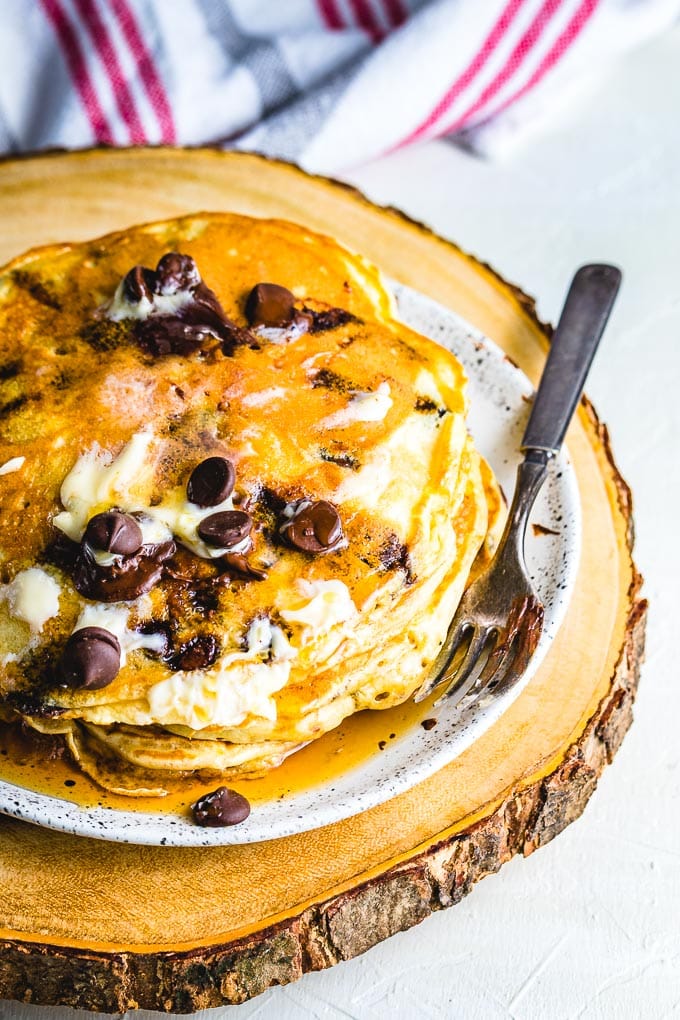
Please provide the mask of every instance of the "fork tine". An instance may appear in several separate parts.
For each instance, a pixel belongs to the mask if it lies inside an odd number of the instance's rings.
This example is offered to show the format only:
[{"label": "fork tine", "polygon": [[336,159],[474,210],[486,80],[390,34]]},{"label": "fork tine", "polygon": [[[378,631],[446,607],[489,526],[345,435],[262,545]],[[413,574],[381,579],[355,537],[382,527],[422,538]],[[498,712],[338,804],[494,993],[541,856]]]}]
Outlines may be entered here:
[{"label": "fork tine", "polygon": [[475,670],[485,646],[494,628],[481,628],[477,627],[474,631],[466,654],[462,662],[447,678],[448,683],[446,688],[435,704],[440,705],[445,700],[455,695],[457,701],[462,699],[474,685],[476,681]]},{"label": "fork tine", "polygon": [[431,668],[431,673],[427,680],[423,683],[414,696],[414,701],[419,702],[425,699],[441,681],[454,656],[457,649],[466,638],[471,626],[467,621],[456,622],[455,616],[452,624],[441,648]]},{"label": "fork tine", "polygon": [[489,657],[478,679],[479,690],[478,697],[482,697],[486,693],[493,690],[495,694],[500,693],[513,665],[517,662],[518,657],[517,652],[518,646],[517,635],[512,635],[509,644],[498,644]]},{"label": "fork tine", "polygon": [[487,691],[492,691],[496,697],[509,688],[525,671],[537,643],[542,628],[543,616],[543,607],[530,597],[513,606],[509,619],[508,626],[498,641],[479,677],[479,698]]}]

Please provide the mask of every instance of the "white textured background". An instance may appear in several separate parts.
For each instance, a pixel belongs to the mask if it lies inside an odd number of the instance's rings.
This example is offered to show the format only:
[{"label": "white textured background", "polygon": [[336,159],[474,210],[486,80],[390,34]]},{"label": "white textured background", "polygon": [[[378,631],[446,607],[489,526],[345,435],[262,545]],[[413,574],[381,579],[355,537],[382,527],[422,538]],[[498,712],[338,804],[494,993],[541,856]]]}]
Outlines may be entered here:
[{"label": "white textured background", "polygon": [[[630,57],[556,124],[499,164],[485,164],[445,144],[429,145],[385,159],[350,175],[377,202],[393,203],[478,255],[537,298],[539,314],[554,321],[572,270],[582,261],[612,260],[625,270],[624,288],[589,381],[588,392],[612,432],[617,460],[635,495],[638,561],[651,603],[647,658],[633,725],[612,767],[607,769],[583,818],[528,860],[516,859],[479,885],[465,901],[377,947],[359,959],[270,992],[243,1006],[205,1011],[203,1020],[262,1018],[344,1020],[496,1020],[576,1020],[660,1020],[680,1015],[680,677],[677,663],[680,558],[677,522],[680,488],[680,28]],[[96,1015],[0,1002],[1,1020],[90,1020]]]}]

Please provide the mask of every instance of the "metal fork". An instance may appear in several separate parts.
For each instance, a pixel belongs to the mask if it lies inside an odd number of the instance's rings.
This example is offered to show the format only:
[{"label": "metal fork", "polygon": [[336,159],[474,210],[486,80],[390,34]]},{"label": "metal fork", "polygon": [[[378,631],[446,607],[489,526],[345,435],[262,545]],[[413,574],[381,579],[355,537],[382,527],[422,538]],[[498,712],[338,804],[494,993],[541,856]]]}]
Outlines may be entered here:
[{"label": "metal fork", "polygon": [[453,697],[456,704],[469,696],[470,703],[493,691],[496,697],[511,687],[524,673],[542,632],[544,610],[531,585],[524,557],[524,542],[529,515],[548,470],[548,463],[558,452],[582,392],[585,380],[620,285],[622,272],[612,265],[592,264],[581,267],[574,276],[552,342],[520,448],[525,456],[518,468],[515,489],[503,535],[488,569],[466,589],[429,676],[414,696],[416,701],[424,700],[438,685],[447,684],[436,704]]}]

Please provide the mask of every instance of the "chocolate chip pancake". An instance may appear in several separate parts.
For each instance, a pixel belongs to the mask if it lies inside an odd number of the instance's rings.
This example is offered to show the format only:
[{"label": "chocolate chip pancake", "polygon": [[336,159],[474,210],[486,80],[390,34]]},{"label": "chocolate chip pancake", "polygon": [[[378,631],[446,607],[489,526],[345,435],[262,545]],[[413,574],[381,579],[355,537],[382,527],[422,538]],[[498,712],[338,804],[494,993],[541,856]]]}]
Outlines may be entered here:
[{"label": "chocolate chip pancake", "polygon": [[425,677],[472,571],[493,548],[502,512],[497,486],[468,435],[466,384],[462,367],[448,351],[400,324],[377,268],[331,240],[289,223],[223,214],[203,214],[130,229],[92,242],[38,249],[9,264],[0,279],[0,717],[62,738],[81,767],[105,788],[132,795],[162,794],[188,774],[247,777],[264,771],[359,710],[388,708],[409,698]]}]

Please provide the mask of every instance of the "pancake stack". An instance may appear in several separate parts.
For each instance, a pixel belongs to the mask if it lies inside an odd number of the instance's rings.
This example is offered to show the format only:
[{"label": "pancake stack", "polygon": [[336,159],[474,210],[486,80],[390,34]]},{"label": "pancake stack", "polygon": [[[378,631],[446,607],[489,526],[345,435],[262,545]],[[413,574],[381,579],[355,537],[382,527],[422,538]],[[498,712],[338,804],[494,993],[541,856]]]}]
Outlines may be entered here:
[{"label": "pancake stack", "polygon": [[107,789],[132,796],[162,795],[190,776],[248,777],[262,773],[359,710],[388,708],[409,698],[425,678],[467,582],[493,551],[502,514],[497,485],[466,432],[466,379],[451,353],[400,324],[377,268],[332,240],[290,223],[224,214],[203,214],[125,230],[93,242],[36,249],[7,266],[0,280],[0,718],[63,741],[81,768]]}]

